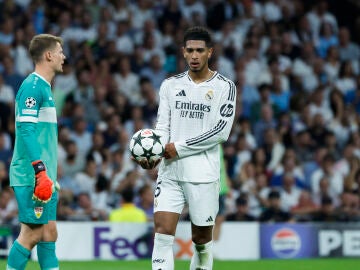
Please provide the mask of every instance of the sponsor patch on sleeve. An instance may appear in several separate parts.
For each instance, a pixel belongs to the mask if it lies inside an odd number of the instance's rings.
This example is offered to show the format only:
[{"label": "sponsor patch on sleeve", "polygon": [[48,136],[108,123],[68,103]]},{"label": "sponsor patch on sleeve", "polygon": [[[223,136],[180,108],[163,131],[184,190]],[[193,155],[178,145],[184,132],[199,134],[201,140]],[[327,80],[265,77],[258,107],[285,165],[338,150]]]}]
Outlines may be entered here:
[{"label": "sponsor patch on sleeve", "polygon": [[29,109],[22,109],[22,115],[36,115],[37,114],[37,110]]}]

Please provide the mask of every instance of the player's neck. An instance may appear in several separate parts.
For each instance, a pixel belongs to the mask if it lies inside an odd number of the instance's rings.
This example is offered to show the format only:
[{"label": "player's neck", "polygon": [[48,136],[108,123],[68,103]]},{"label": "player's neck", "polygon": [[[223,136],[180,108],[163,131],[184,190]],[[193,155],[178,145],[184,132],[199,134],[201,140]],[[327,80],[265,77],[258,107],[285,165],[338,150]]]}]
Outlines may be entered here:
[{"label": "player's neck", "polygon": [[211,70],[208,68],[204,68],[202,71],[198,72],[194,72],[190,70],[189,69],[189,73],[188,73],[190,77],[193,81],[195,83],[200,83],[205,81],[211,78],[215,72]]},{"label": "player's neck", "polygon": [[53,79],[55,75],[54,71],[48,67],[44,65],[36,65],[35,69],[35,73],[36,73],[43,77],[49,84],[51,84]]}]

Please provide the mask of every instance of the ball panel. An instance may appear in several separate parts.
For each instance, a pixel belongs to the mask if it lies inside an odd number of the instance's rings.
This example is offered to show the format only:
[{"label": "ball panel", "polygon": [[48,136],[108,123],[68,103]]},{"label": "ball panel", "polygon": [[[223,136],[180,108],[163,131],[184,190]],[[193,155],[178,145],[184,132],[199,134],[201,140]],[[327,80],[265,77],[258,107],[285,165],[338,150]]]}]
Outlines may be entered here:
[{"label": "ball panel", "polygon": [[140,160],[145,158],[149,161],[155,161],[163,156],[164,148],[160,140],[160,136],[155,133],[153,129],[143,129],[134,133],[129,143],[129,149],[132,155],[135,159]]}]

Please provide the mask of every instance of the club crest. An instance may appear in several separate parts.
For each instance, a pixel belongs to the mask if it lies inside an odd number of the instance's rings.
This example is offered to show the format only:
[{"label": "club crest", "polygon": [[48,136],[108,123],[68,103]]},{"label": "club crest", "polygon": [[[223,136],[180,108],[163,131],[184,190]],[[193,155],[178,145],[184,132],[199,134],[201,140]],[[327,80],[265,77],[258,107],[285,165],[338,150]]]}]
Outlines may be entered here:
[{"label": "club crest", "polygon": [[34,209],[34,213],[35,215],[38,219],[42,216],[43,212],[43,207],[35,207]]}]

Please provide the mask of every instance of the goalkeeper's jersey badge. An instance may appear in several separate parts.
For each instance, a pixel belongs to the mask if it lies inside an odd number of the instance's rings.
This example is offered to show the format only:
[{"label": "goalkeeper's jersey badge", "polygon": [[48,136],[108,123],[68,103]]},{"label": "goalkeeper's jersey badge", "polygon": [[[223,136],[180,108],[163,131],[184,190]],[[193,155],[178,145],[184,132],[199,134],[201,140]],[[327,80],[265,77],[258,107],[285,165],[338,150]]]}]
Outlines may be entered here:
[{"label": "goalkeeper's jersey badge", "polygon": [[42,216],[43,212],[43,207],[35,207],[34,209],[34,213],[37,219],[38,217],[38,219]]}]

